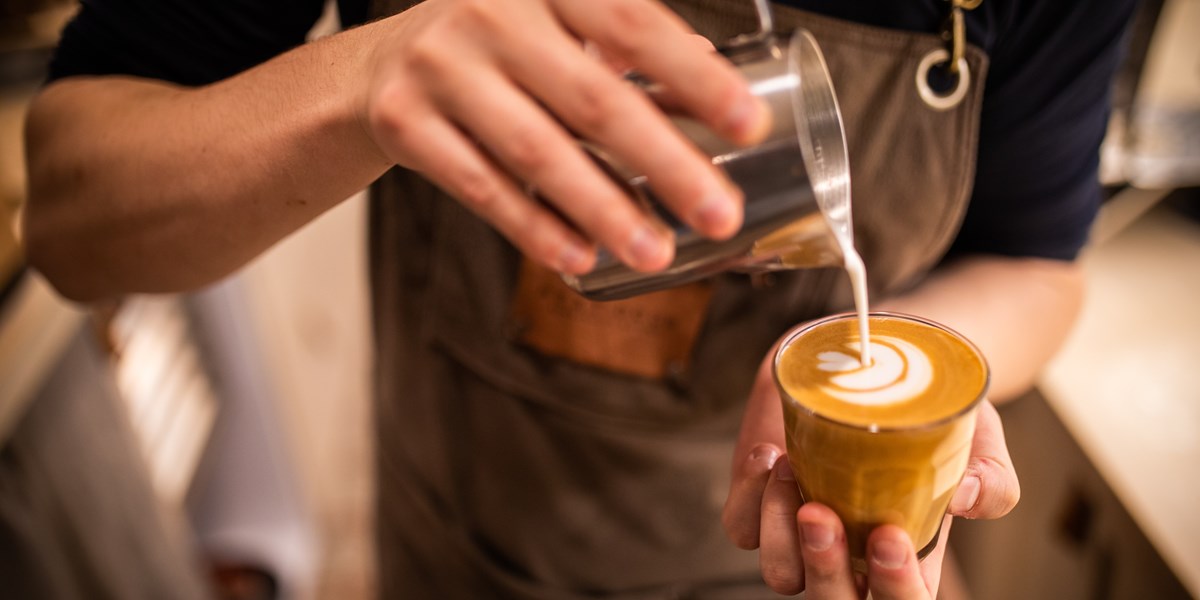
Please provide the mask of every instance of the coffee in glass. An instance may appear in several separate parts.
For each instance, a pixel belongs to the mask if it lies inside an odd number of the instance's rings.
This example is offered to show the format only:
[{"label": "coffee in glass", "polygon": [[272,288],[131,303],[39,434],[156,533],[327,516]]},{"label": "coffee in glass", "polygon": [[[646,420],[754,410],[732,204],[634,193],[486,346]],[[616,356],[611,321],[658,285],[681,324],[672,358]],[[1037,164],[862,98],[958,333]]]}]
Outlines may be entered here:
[{"label": "coffee in glass", "polygon": [[966,338],[945,327],[922,318],[890,313],[871,313],[869,320],[871,358],[866,366],[860,362],[861,339],[856,314],[839,315],[804,324],[786,335],[774,358],[774,373],[782,398],[789,460],[804,500],[822,503],[834,510],[844,523],[854,569],[865,573],[865,544],[872,529],[884,524],[895,524],[906,530],[922,558],[933,549],[949,502],[965,472],[975,425],[975,409],[987,391],[989,372],[983,356]]}]

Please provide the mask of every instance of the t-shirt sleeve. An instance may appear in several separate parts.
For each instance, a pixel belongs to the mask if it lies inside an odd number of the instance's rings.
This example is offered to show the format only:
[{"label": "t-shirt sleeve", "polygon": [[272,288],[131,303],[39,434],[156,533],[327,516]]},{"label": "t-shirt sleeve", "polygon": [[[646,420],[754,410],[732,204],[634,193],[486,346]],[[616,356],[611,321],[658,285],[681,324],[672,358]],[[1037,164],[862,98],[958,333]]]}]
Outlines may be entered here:
[{"label": "t-shirt sleeve", "polygon": [[972,199],[951,253],[988,253],[1072,260],[1083,247],[1103,194],[1098,179],[1099,148],[1108,124],[1111,81],[1122,54],[1124,33],[1134,6],[1133,0],[1111,0],[1101,6],[1086,2],[1015,2],[1008,24],[992,49],[981,121],[976,177]]},{"label": "t-shirt sleeve", "polygon": [[49,80],[78,75],[127,75],[164,80],[186,85],[202,85],[223,79],[251,67],[304,42],[306,35],[322,11],[323,0],[83,0],[79,12],[65,28],[49,70]]}]

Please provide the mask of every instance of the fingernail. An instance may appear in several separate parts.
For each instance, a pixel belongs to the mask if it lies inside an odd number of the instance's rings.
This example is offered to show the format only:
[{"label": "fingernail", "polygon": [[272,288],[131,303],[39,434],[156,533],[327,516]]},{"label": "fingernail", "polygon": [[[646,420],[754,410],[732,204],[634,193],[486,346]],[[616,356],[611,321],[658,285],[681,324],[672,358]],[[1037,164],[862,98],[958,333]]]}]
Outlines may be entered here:
[{"label": "fingernail", "polygon": [[634,262],[641,266],[660,266],[668,260],[669,250],[667,243],[654,229],[648,226],[642,226],[634,232],[627,245],[627,252]]},{"label": "fingernail", "polygon": [[780,481],[790,482],[795,480],[795,478],[788,461],[777,461],[775,465],[775,470],[776,478]]},{"label": "fingernail", "polygon": [[778,453],[775,449],[768,447],[757,447],[751,453],[748,459],[752,462],[762,462],[773,466],[778,458]]},{"label": "fingernail", "polygon": [[809,549],[813,551],[824,551],[828,549],[833,545],[834,535],[833,529],[825,525],[817,523],[803,523],[801,526],[803,544]]},{"label": "fingernail", "polygon": [[891,570],[902,568],[907,560],[907,549],[900,543],[890,540],[879,540],[873,544],[872,551],[872,558],[876,564],[883,568]]},{"label": "fingernail", "polygon": [[696,210],[693,216],[695,222],[702,229],[713,234],[730,234],[737,216],[736,212],[737,206],[736,201],[723,191],[709,194]]},{"label": "fingernail", "polygon": [[981,488],[981,483],[978,476],[966,476],[959,485],[950,503],[949,510],[950,514],[962,515],[974,508],[978,500]]}]

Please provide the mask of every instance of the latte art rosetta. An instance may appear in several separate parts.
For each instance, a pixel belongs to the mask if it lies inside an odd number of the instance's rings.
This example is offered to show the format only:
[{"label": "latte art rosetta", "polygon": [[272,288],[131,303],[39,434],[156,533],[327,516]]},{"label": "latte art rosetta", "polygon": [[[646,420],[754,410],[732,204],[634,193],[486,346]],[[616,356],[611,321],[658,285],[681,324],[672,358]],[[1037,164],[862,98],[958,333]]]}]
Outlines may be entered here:
[{"label": "latte art rosetta", "polygon": [[978,351],[956,334],[937,326],[899,315],[875,314],[870,317],[871,358],[864,366],[860,359],[861,338],[855,314],[832,317],[800,328],[786,341],[776,357],[775,373],[785,404],[795,403],[819,415],[843,423],[874,427],[905,427],[933,422],[954,415],[980,397],[987,388],[987,368]]},{"label": "latte art rosetta", "polygon": [[819,388],[827,395],[849,403],[866,406],[876,406],[899,403],[917,398],[928,389],[933,379],[933,368],[929,357],[916,346],[902,339],[890,336],[871,335],[871,361],[869,365],[862,365],[857,354],[858,344],[845,344],[853,352],[830,351],[820,352],[817,356],[820,362],[817,366],[821,371],[835,373]]}]

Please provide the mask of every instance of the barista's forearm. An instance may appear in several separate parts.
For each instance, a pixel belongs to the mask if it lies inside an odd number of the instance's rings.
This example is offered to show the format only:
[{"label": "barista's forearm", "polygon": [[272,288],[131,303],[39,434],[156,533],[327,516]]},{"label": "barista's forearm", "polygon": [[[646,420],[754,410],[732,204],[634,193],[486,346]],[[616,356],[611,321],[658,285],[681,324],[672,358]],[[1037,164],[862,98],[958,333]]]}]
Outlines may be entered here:
[{"label": "barista's forearm", "polygon": [[154,81],[124,77],[73,77],[51,84],[35,101],[26,126],[31,194],[24,225],[31,263],[46,274],[65,295],[84,301],[131,292],[159,292],[188,290],[216,280],[378,177],[389,166],[358,122],[354,78],[361,78],[363,38],[372,34],[366,27],[299,48],[231,79],[200,88],[185,88]]},{"label": "barista's forearm", "polygon": [[908,294],[881,302],[878,308],[924,316],[954,328],[976,343],[986,356],[992,371],[992,378],[989,397],[993,402],[1002,402],[1023,393],[1032,385],[1041,369],[1065,339],[1082,303],[1084,284],[1082,270],[1078,265],[1061,261],[990,256],[971,256],[959,260],[936,271],[921,285]]}]

